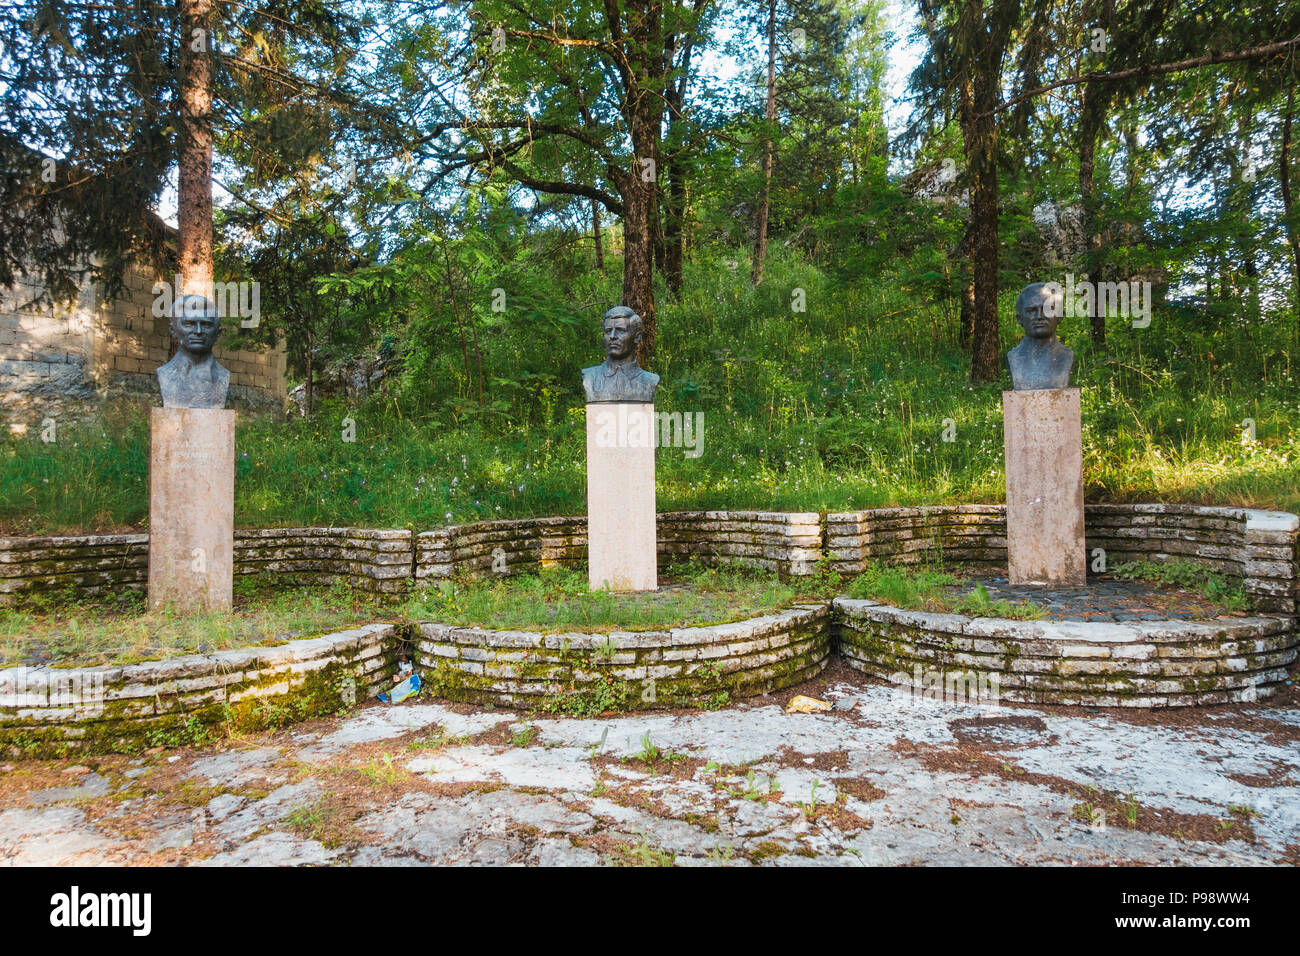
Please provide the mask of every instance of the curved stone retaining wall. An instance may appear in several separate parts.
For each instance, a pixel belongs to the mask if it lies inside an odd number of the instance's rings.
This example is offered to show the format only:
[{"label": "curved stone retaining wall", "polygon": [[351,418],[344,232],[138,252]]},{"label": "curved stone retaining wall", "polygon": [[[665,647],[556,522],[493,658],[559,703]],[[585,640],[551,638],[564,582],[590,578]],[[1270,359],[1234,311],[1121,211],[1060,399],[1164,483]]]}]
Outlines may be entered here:
[{"label": "curved stone retaining wall", "polygon": [[239,530],[235,532],[235,573],[239,575],[273,572],[287,580],[302,583],[344,583],[373,592],[390,593],[404,590],[412,575],[413,561],[412,534],[404,529],[301,528],[293,529]]},{"label": "curved stone retaining wall", "polygon": [[459,573],[509,575],[534,571],[543,566],[575,564],[587,560],[587,522],[585,517],[559,516],[526,519],[479,522],[422,533],[415,536],[415,556],[414,577],[418,580],[447,578]]},{"label": "curved stone retaining wall", "polygon": [[[587,560],[586,517],[576,516],[478,522],[416,534],[403,529],[312,528],[236,530],[234,566],[235,575],[274,571],[289,583],[331,583],[342,581],[375,592],[399,592],[415,582],[447,578],[456,574],[513,575],[552,565],[574,565]],[[0,604],[14,604],[23,593],[67,592],[86,597],[122,589],[143,590],[147,583],[148,535],[0,538]],[[817,513],[735,512],[678,512],[658,515],[660,557],[698,557],[708,563],[748,562],[788,575],[810,574],[820,555],[821,532]]]},{"label": "curved stone retaining wall", "polygon": [[790,686],[816,674],[826,665],[829,652],[830,605],[810,605],[735,623],[657,631],[599,634],[498,631],[430,623],[418,625],[417,664],[435,695],[458,700],[530,706],[577,714],[597,713],[606,709],[708,703],[720,705],[727,700]]},{"label": "curved stone retaining wall", "polygon": [[819,673],[829,660],[833,622],[840,622],[839,651],[850,666],[880,678],[924,682],[935,672],[942,688],[954,677],[962,688],[995,685],[996,699],[1009,702],[1136,707],[1180,706],[1256,700],[1277,690],[1298,653],[1292,620],[1285,616],[1220,619],[1212,622],[1148,622],[1120,624],[994,620],[906,611],[872,602],[839,598],[829,605],[805,605],[741,622],[657,631],[602,634],[501,631],[428,623],[418,625],[374,624],[313,639],[112,668],[0,668],[0,756],[50,757],[82,752],[134,752],[149,746],[198,744],[225,731],[274,728],[360,702],[389,686],[399,653],[410,654],[433,696],[585,716],[613,710],[685,705],[719,707],[736,698],[792,686]]},{"label": "curved stone retaining wall", "polygon": [[848,665],[878,678],[915,685],[917,676],[963,687],[975,680],[982,687],[994,683],[1002,701],[1093,706],[1155,707],[1196,705],[1255,700],[1273,694],[1287,678],[1288,667],[1297,658],[1297,640],[1290,617],[1221,618],[1208,622],[1179,621],[1122,623],[1014,621],[908,611],[870,601],[837,598],[833,603],[841,622],[839,651]]},{"label": "curved stone retaining wall", "polygon": [[282,645],[233,650],[113,667],[79,668],[15,667],[0,669],[0,755],[50,757],[76,752],[134,752],[159,743],[172,746],[202,742],[229,729],[256,730],[272,728],[331,712],[367,698],[389,684],[397,660],[397,628],[392,624],[373,624],[321,637],[288,642]]},{"label": "curved stone retaining wall", "polygon": [[[410,531],[398,529],[300,528],[292,529],[243,529],[234,531],[234,571],[236,575],[276,571],[288,583],[333,583],[340,580],[371,592],[392,592],[404,589],[412,574],[413,557]],[[77,596],[95,596],[125,589],[144,591],[148,576],[148,534],[125,535],[26,537],[0,537],[0,604],[16,604],[24,594],[65,592]]]},{"label": "curved stone retaining wall", "polygon": [[[1085,540],[1091,564],[1097,548],[1104,549],[1107,566],[1134,560],[1166,561],[1174,559],[1193,562],[1241,581],[1256,610],[1294,614],[1297,580],[1296,547],[1300,518],[1288,512],[1167,504],[1097,504],[1085,506]],[[826,552],[840,573],[857,574],[873,561],[912,565],[940,555],[949,564],[995,567],[1007,565],[1005,505],[964,505],[884,509],[827,515]]]},{"label": "curved stone retaining wall", "polygon": [[[892,508],[827,515],[823,522],[815,512],[675,512],[658,515],[658,550],[661,558],[694,556],[711,563],[747,562],[790,576],[811,575],[824,554],[841,574],[857,574],[870,562],[919,563],[940,555],[947,564],[994,567],[1006,565],[1005,506],[961,505],[917,508]],[[416,534],[400,529],[305,528],[236,531],[235,573],[274,571],[300,583],[344,581],[378,592],[399,591],[414,582],[446,578],[456,574],[514,574],[553,564],[570,565],[586,560],[586,519],[579,516],[480,522]],[[1259,611],[1296,612],[1298,517],[1288,512],[1162,504],[1098,504],[1085,507],[1086,543],[1090,557],[1101,547],[1109,565],[1132,560],[1189,560],[1241,581]],[[22,594],[66,590],[86,596],[123,588],[143,589],[147,578],[147,535],[0,538],[0,603],[14,603]]]}]

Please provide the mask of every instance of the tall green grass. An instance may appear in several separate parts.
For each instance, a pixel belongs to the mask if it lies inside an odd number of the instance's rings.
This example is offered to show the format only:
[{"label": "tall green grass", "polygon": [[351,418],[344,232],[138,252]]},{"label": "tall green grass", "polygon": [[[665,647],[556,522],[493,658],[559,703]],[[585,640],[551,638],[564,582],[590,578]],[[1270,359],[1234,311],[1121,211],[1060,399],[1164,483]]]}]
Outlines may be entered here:
[{"label": "tall green grass", "polygon": [[[704,413],[703,454],[691,459],[681,448],[662,448],[657,459],[659,508],[842,510],[898,504],[1001,501],[1004,483],[1000,396],[1010,379],[983,388],[970,385],[952,303],[931,301],[900,272],[846,284],[780,246],[773,247],[762,286],[750,286],[744,251],[698,249],[680,304],[661,292],[655,371],[662,375],[657,410]],[[618,262],[612,257],[605,273],[579,268],[563,281],[562,304],[481,330],[487,390],[481,404],[430,375],[415,376],[357,406],[326,405],[310,420],[241,419],[237,431],[236,521],[241,526],[348,525],[426,528],[486,518],[584,512],[585,438],[579,368],[601,359],[596,317],[618,297]],[[1083,319],[1066,319],[1059,334],[1077,352],[1073,381],[1083,389],[1085,485],[1089,500],[1158,500],[1300,509],[1300,450],[1294,425],[1300,401],[1290,361],[1296,352],[1294,316],[1279,313],[1255,322],[1227,321],[1172,307],[1158,308],[1148,329],[1112,318],[1106,350],[1091,348]],[[141,410],[117,406],[83,427],[64,423],[54,444],[41,443],[38,430],[0,442],[0,526],[11,532],[40,533],[141,528],[147,517],[147,421]],[[539,286],[519,292],[520,302],[541,302],[561,281],[533,271],[515,277]],[[1004,349],[1017,341],[1013,287],[1002,300]],[[444,364],[459,361],[455,342],[422,346],[445,349]],[[356,442],[343,441],[345,417],[355,420]],[[792,310],[794,289],[803,289],[807,311]],[[1254,420],[1254,440],[1243,440],[1245,419]]]}]

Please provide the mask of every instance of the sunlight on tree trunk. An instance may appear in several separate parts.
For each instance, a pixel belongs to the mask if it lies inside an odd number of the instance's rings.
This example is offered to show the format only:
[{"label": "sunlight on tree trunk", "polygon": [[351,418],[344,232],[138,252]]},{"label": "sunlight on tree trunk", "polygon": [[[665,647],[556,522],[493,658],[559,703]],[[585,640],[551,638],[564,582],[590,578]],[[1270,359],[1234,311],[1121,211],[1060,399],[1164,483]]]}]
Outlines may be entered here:
[{"label": "sunlight on tree trunk", "polygon": [[180,47],[181,77],[180,91],[181,125],[179,138],[178,191],[179,258],[182,281],[181,294],[210,294],[213,278],[212,129],[211,64],[211,42],[212,0],[180,0],[181,43]]}]

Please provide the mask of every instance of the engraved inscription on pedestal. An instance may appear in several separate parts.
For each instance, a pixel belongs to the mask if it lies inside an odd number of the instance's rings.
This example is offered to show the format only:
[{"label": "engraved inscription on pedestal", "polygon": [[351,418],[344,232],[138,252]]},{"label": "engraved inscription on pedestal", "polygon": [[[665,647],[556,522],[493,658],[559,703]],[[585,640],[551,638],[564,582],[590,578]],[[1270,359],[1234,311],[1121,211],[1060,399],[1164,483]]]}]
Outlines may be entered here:
[{"label": "engraved inscription on pedestal", "polygon": [[587,407],[587,481],[589,584],[593,589],[608,588],[615,591],[645,591],[657,589],[657,557],[655,491],[654,403],[589,403]]},{"label": "engraved inscription on pedestal", "polygon": [[1085,585],[1086,581],[1086,555],[1084,535],[1080,393],[1078,388],[1003,391],[1004,434],[1006,469],[1008,569],[1011,584]]},{"label": "engraved inscription on pedestal", "polygon": [[221,409],[153,408],[151,426],[148,601],[153,609],[169,604],[180,610],[228,610],[232,605],[233,561],[234,411]]}]

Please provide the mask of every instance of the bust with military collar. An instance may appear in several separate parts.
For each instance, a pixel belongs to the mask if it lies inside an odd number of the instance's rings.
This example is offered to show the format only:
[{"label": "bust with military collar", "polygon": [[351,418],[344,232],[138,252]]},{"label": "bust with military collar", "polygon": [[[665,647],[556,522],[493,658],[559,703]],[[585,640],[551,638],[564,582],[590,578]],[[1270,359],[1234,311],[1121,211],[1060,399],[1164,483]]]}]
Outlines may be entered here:
[{"label": "bust with military collar", "polygon": [[642,338],[642,320],[634,311],[620,304],[608,310],[603,317],[603,343],[607,358],[603,364],[582,369],[582,377],[587,403],[631,402],[636,403],[652,403],[660,376],[640,368],[635,359],[638,346]]}]

